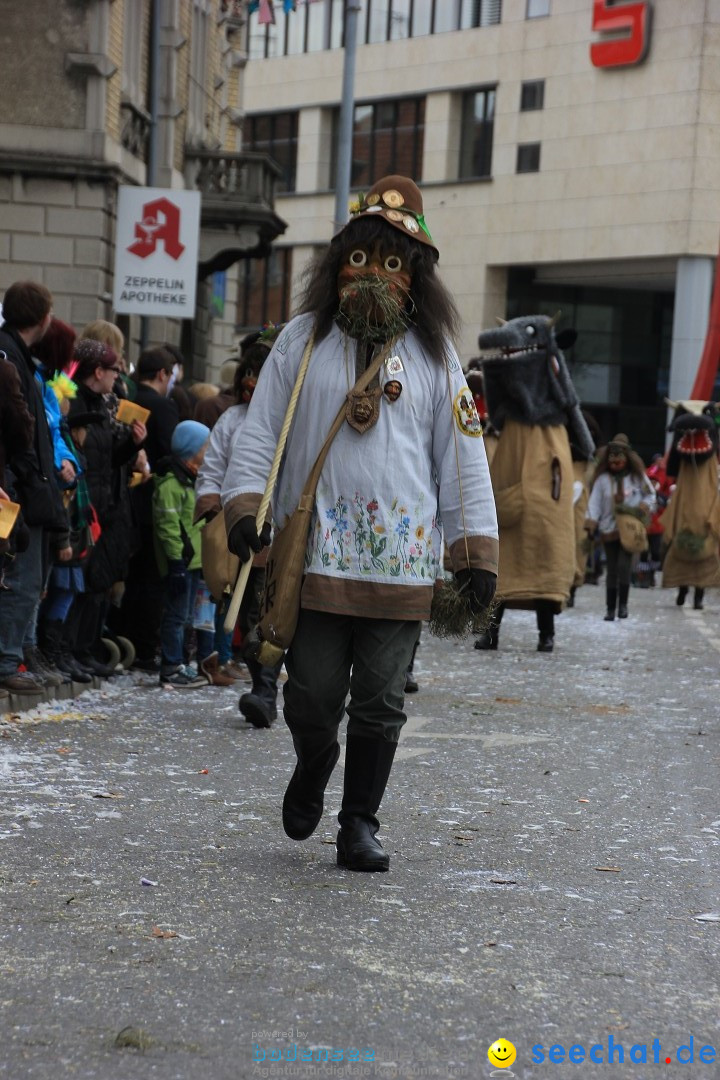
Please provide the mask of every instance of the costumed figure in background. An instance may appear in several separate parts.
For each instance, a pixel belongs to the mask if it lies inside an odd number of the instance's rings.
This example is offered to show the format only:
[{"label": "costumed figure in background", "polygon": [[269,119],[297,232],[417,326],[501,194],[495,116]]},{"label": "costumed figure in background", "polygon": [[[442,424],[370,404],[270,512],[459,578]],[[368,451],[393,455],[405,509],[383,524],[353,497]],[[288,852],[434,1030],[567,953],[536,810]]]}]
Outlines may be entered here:
[{"label": "costumed figure in background", "polygon": [[694,588],[694,609],[702,610],[705,589],[720,587],[720,499],[718,495],[718,434],[714,405],[710,404],[702,415],[685,412],[674,419],[670,427],[672,443],[668,456],[667,473],[676,478],[675,488],[661,519],[665,552],[662,568],[662,588],[678,588],[677,604],[682,607],[690,587]]},{"label": "costumed figure in background", "polygon": [[[594,459],[588,459],[585,450],[578,446],[569,430],[570,445],[573,467],[573,494],[576,564],[574,577],[567,606],[574,607],[576,591],[585,583],[588,564],[588,550],[589,540],[584,528],[586,512],[596,463]],[[593,416],[583,409],[582,414],[596,447],[600,445],[601,437],[599,425]]]},{"label": "costumed figure in background", "polygon": [[[241,344],[241,360],[235,367],[233,390],[235,403],[222,412],[214,424],[195,487],[196,504],[195,521],[205,520],[202,537],[203,575],[217,605],[215,644],[223,672],[237,679],[244,676],[232,659],[232,631],[226,632],[223,627],[227,599],[238,574],[238,559],[228,554],[224,522],[221,517],[210,527],[222,510],[221,493],[226,473],[243,426],[261,369],[282,327],[272,325],[265,330],[246,336]],[[245,719],[257,728],[269,728],[276,718],[278,682],[282,661],[272,666],[263,665],[249,652],[244,658],[252,681],[251,691],[241,695],[237,706]],[[255,556],[237,621],[244,640],[258,622],[262,595],[264,590],[267,549]]]},{"label": "costumed figure in background", "polygon": [[282,802],[285,833],[298,841],[310,836],[322,818],[324,792],[339,755],[338,732],[349,692],[344,784],[337,847],[337,865],[359,871],[387,871],[390,859],[377,838],[379,806],[386,788],[405,715],[404,696],[406,673],[423,619],[428,619],[442,552],[440,517],[458,581],[477,609],[486,608],[494,595],[497,566],[497,531],[494,503],[479,421],[451,340],[459,321],[455,306],[435,272],[438,255],[424,219],[421,193],[413,181],[400,175],[380,180],[354,207],[352,217],[309,271],[299,314],[284,329],[264,366],[226,476],[223,499],[229,546],[245,561],[268,540],[268,529],[258,536],[256,518],[286,410],[304,354],[309,360],[274,497],[274,520],[281,528],[293,513],[335,420],[340,425],[329,446],[313,497],[297,628],[285,658],[284,714],[299,759]]},{"label": "costumed figure in background", "polygon": [[629,527],[636,523],[644,536],[635,550],[640,551],[648,545],[645,529],[650,520],[655,504],[655,490],[647,475],[641,458],[632,449],[627,435],[621,433],[617,435],[600,451],[586,516],[585,528],[591,538],[598,532],[605,551],[606,561],[606,608],[605,621],[614,621],[616,613],[620,619],[628,617],[628,601],[634,556],[626,540],[621,539],[625,530],[634,531]]},{"label": "costumed figure in background", "polygon": [[575,571],[575,548],[573,510],[573,465],[569,437],[588,461],[592,457],[595,445],[585,422],[560,346],[575,339],[575,331],[568,331],[569,337],[554,334],[554,321],[543,315],[516,318],[478,336],[480,349],[494,352],[482,359],[486,399],[490,421],[500,437],[490,466],[500,532],[499,604],[490,628],[474,643],[478,649],[497,649],[500,623],[506,607],[536,610],[539,652],[552,652],[554,645],[554,618],[568,601]]}]

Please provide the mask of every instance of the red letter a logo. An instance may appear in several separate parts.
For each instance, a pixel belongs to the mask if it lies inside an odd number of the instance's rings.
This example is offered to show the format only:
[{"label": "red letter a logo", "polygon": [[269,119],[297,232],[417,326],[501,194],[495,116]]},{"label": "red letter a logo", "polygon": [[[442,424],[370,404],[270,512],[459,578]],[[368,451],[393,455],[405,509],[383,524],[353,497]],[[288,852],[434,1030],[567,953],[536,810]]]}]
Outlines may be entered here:
[{"label": "red letter a logo", "polygon": [[186,248],[179,240],[180,224],[180,212],[177,206],[165,198],[160,198],[145,204],[143,208],[143,220],[135,225],[135,242],[126,249],[142,259],[154,253],[158,242],[164,243],[166,253],[177,260]]}]

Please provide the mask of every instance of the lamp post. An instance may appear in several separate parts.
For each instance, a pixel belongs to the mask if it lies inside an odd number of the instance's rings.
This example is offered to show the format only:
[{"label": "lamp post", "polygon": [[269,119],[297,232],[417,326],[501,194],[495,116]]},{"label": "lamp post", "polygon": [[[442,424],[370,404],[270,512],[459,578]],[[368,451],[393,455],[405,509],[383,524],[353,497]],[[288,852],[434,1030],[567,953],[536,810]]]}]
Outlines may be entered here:
[{"label": "lamp post", "polygon": [[339,126],[338,149],[335,188],[336,193],[334,233],[343,227],[347,219],[351,176],[354,110],[354,89],[357,34],[357,24],[361,9],[361,0],[347,0],[345,10],[343,79]]}]

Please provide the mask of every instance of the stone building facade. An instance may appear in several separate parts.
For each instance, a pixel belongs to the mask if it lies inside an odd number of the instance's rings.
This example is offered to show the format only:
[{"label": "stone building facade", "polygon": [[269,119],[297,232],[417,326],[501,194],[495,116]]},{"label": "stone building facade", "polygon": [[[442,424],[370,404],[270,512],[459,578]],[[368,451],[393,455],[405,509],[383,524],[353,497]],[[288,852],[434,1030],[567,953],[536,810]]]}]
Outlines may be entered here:
[{"label": "stone building facade", "polygon": [[[276,168],[265,156],[241,154],[240,107],[245,22],[243,6],[223,0],[53,0],[29,0],[3,5],[0,36],[3,59],[3,107],[0,125],[0,294],[12,281],[27,278],[43,281],[54,293],[56,314],[78,328],[97,317],[117,320],[125,332],[131,359],[136,358],[143,334],[139,317],[116,316],[111,307],[117,191],[120,184],[146,185],[152,123],[150,86],[152,62],[155,56],[158,87],[156,124],[157,170],[154,187],[200,189],[202,193],[198,312],[194,321],[151,319],[144,329],[144,340],[180,342],[198,377],[213,377],[235,343],[236,288],[223,277],[224,295],[219,292],[216,271],[232,279],[239,259],[264,254],[284,226],[273,209]],[[153,50],[153,12],[157,13],[157,50]]]},{"label": "stone building facade", "polygon": [[[500,316],[562,309],[561,325],[574,325],[580,336],[569,356],[581,394],[608,434],[628,429],[646,454],[663,447],[666,397],[687,397],[704,341],[720,233],[720,0],[648,0],[642,3],[545,0],[362,0],[357,55],[352,191],[357,193],[386,172],[409,171],[421,182],[427,220],[441,254],[441,272],[457,301],[465,324],[459,351],[466,362],[476,353],[478,331]],[[333,233],[335,140],[343,64],[341,44],[343,0],[318,0],[286,14],[275,0],[275,25],[263,26],[251,15],[244,77],[245,147],[270,150],[283,167],[283,188],[275,205],[289,227],[274,249],[263,276],[260,265],[245,268],[247,289],[240,296],[239,320],[286,314],[308,259]],[[621,62],[606,65],[615,48]],[[620,30],[609,30],[611,20],[620,18]]]}]

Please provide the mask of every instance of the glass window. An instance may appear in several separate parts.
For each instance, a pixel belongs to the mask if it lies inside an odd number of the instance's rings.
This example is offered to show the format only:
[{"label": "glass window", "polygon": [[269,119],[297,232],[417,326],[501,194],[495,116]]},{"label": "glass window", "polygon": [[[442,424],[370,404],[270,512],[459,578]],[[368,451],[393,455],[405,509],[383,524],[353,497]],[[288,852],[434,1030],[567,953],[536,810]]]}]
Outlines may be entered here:
[{"label": "glass window", "polygon": [[259,328],[267,322],[279,323],[287,321],[289,314],[289,304],[291,288],[292,258],[292,249],[275,247],[266,258],[245,260],[245,273],[240,275],[238,306],[239,329]]},{"label": "glass window", "polygon": [[527,19],[541,17],[550,15],[551,0],[527,0]]},{"label": "glass window", "polygon": [[388,41],[388,34],[389,0],[368,0],[368,24],[367,43],[376,43]]},{"label": "glass window", "polygon": [[425,36],[431,34],[432,20],[433,0],[414,0],[412,15],[412,21],[411,28],[413,37],[420,36]]},{"label": "glass window", "polygon": [[[417,181],[421,180],[424,133],[424,98],[390,100],[373,104],[363,104],[355,106],[352,157],[351,186],[356,189],[367,189],[381,176],[397,173],[413,177]],[[339,109],[335,109],[333,117],[332,151],[330,169],[330,184],[334,187],[337,158]]]},{"label": "glass window", "polygon": [[540,172],[540,143],[532,143],[530,144],[519,144],[517,148],[517,161],[516,172],[521,173]]},{"label": "glass window", "polygon": [[294,191],[296,179],[298,112],[251,115],[245,118],[243,138],[243,149],[265,153],[275,160],[282,169],[282,173],[277,182],[277,191]]},{"label": "glass window", "polygon": [[457,30],[459,28],[460,0],[443,0],[435,5],[433,33],[437,33]]},{"label": "glass window", "polygon": [[330,35],[330,49],[342,48],[344,40],[344,13],[346,0],[331,0],[331,5],[330,12],[331,16]]},{"label": "glass window", "polygon": [[[326,3],[317,3],[307,6],[307,52],[321,51],[328,47],[328,32],[329,8]],[[293,13],[289,13],[287,18],[294,18]]]},{"label": "glass window", "polygon": [[287,38],[286,55],[292,55],[302,54],[305,50],[305,37],[306,17],[309,9],[305,6],[298,5],[296,11],[289,13],[286,20],[287,24]]},{"label": "glass window", "polygon": [[[502,0],[481,0],[480,11],[480,26],[498,25],[501,21],[502,7]],[[471,25],[479,25],[475,23]]]},{"label": "glass window", "polygon": [[531,111],[544,109],[544,80],[538,80],[536,81],[526,81],[521,84],[521,90],[520,111]]},{"label": "glass window", "polygon": [[400,40],[409,38],[410,34],[410,24],[411,0],[392,0],[390,31],[390,40]]},{"label": "glass window", "polygon": [[464,93],[462,101],[459,178],[491,177],[493,132],[495,104],[495,88],[487,88]]}]

